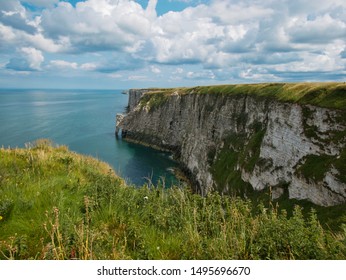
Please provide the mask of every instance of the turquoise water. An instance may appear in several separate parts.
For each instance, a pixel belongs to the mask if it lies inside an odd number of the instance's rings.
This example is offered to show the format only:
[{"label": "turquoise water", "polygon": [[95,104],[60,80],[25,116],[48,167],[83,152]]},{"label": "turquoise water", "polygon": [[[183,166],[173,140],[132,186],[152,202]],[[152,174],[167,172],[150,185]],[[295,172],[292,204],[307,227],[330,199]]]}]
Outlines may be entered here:
[{"label": "turquoise water", "polygon": [[128,95],[121,94],[121,90],[4,90],[0,90],[0,146],[9,147],[25,147],[25,143],[32,142],[40,138],[48,138],[59,144],[68,146],[71,150],[84,154],[93,156],[109,163],[116,171],[120,175],[130,183],[137,185],[141,185],[151,179],[154,183],[163,176],[167,186],[176,181],[170,170],[178,165],[169,158],[169,154],[127,142],[115,138],[114,134],[116,113],[124,112],[128,99]]}]

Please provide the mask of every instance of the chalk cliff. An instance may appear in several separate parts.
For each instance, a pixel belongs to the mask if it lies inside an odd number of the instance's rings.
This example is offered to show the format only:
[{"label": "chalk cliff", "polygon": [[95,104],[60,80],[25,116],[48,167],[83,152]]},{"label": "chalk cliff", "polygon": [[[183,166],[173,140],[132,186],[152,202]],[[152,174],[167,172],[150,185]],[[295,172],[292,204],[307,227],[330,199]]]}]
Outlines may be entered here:
[{"label": "chalk cliff", "polygon": [[246,195],[246,190],[263,190],[270,187],[273,198],[278,198],[285,193],[291,198],[308,200],[318,205],[327,206],[339,204],[346,202],[346,85],[341,83],[330,83],[326,84],[264,84],[147,90],[130,90],[129,95],[129,112],[118,126],[122,128],[123,138],[172,151],[181,163],[186,172],[194,182],[200,193],[205,194],[213,189],[224,193],[242,193]]}]

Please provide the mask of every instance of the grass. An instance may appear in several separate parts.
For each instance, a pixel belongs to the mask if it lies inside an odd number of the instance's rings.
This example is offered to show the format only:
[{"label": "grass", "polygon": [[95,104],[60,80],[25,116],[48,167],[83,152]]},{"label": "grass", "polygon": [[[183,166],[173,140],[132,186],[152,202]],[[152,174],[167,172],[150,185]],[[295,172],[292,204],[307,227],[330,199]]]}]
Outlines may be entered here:
[{"label": "grass", "polygon": [[181,93],[180,89],[149,89],[149,91],[142,96],[140,102],[140,106],[143,108],[145,106],[150,110],[148,111],[153,111],[158,108],[167,101],[170,95],[174,93],[180,92]]},{"label": "grass", "polygon": [[321,226],[314,211],[309,211],[304,218],[302,207],[295,207],[289,215],[270,202],[254,204],[248,200],[212,193],[205,197],[194,194],[188,189],[174,187],[166,190],[163,186],[135,188],[127,185],[111,171],[108,165],[97,160],[70,152],[65,146],[55,146],[47,141],[41,141],[25,149],[0,149],[0,259],[211,259],[346,259],[346,226],[341,226],[339,231],[332,231]]},{"label": "grass", "polygon": [[209,86],[203,87],[199,87],[189,90],[190,92],[194,92],[202,94],[215,93],[223,95],[251,95],[261,97],[268,97],[287,102],[296,102],[302,104],[307,104],[336,109],[346,109],[346,101],[345,97],[346,91],[346,84],[334,82],[332,83],[270,83],[256,84],[234,85]]},{"label": "grass", "polygon": [[295,102],[301,104],[308,104],[328,108],[346,110],[346,83],[338,82],[326,82],[324,83],[272,83],[250,84],[226,85],[202,86],[191,88],[153,89],[142,98],[141,105],[156,108],[164,103],[168,96],[175,94],[185,95],[186,94],[205,94],[228,95],[238,96],[243,95],[250,95],[255,97],[270,98],[286,102]]}]

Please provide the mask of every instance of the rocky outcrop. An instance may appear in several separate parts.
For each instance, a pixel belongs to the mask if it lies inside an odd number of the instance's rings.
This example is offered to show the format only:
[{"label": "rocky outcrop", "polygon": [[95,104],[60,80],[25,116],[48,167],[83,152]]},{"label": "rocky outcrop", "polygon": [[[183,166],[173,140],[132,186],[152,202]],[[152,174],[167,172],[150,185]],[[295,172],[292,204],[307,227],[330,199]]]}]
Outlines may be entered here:
[{"label": "rocky outcrop", "polygon": [[123,120],[125,116],[125,114],[119,113],[117,113],[116,116],[116,127],[115,134],[117,138],[119,134],[119,132],[120,124]]},{"label": "rocky outcrop", "polygon": [[131,89],[127,92],[129,93],[128,110],[128,111],[132,111],[139,102],[140,99],[144,93],[148,92],[148,89]]},{"label": "rocky outcrop", "polygon": [[120,124],[125,138],[172,151],[181,163],[184,169],[193,180],[201,193],[205,194],[214,189],[224,193],[240,192],[251,186],[255,190],[271,189],[273,198],[277,198],[286,193],[293,199],[306,199],[316,204],[326,206],[340,204],[346,201],[345,163],[346,129],[345,110],[327,108],[296,102],[281,101],[271,96],[252,95],[246,92],[234,95],[223,94],[218,92],[203,94],[193,89],[176,89],[169,92],[164,91],[153,93],[147,90],[130,90],[129,112]]}]

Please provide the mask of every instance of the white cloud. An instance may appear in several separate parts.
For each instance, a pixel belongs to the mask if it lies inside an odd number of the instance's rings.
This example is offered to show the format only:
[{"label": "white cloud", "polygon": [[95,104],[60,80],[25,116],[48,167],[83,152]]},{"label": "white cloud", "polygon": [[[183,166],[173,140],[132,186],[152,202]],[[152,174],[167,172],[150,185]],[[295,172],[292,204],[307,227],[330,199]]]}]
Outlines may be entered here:
[{"label": "white cloud", "polygon": [[158,0],[149,0],[148,3],[148,4],[147,8],[145,12],[147,17],[153,19],[155,19],[157,15],[156,12],[156,7]]},{"label": "white cloud", "polygon": [[0,34],[1,42],[3,43],[7,43],[13,41],[15,38],[16,37],[12,29],[13,28],[11,28],[0,23]]},{"label": "white cloud", "polygon": [[[323,1],[319,0],[284,0],[280,1],[268,0],[219,0],[207,1],[173,0],[171,1],[190,3],[190,7],[178,12],[169,12],[158,16],[155,9],[158,0],[144,1],[149,4],[143,8],[137,1],[127,0],[92,0],[80,1],[74,6],[65,1],[51,0],[32,0],[22,1],[0,1],[0,52],[8,58],[7,68],[23,71],[58,69],[78,69],[103,74],[108,77],[133,72],[130,76],[132,80],[137,77],[141,81],[148,81],[150,77],[143,78],[143,73],[156,78],[171,75],[173,80],[185,79],[188,81],[205,79],[210,81],[259,80],[285,79],[289,73],[316,75],[321,78],[334,74],[339,77],[345,72],[346,18],[346,2],[342,0]],[[44,66],[43,61],[46,54],[59,53],[59,60],[54,60]],[[25,9],[21,2],[30,3],[41,7],[36,11]],[[86,57],[92,54],[98,55],[96,60],[94,55],[91,63]],[[17,50],[18,57],[13,56]]]},{"label": "white cloud", "polygon": [[157,74],[161,73],[161,71],[158,67],[152,66],[150,66],[150,71],[155,74]]},{"label": "white cloud", "polygon": [[69,41],[71,51],[94,52],[112,50],[122,50],[134,52],[141,47],[141,41],[149,35],[151,23],[146,15],[146,11],[137,3],[133,1],[97,0],[89,0],[85,2],[79,2],[74,8],[71,4],[64,2],[60,2],[59,5],[55,8],[44,11],[41,18],[41,25],[46,35],[57,40],[63,37],[67,37]]},{"label": "white cloud", "polygon": [[95,63],[85,63],[81,65],[81,69],[83,70],[92,71],[96,69],[97,69],[98,65]]},{"label": "white cloud", "polygon": [[17,57],[11,58],[9,62],[6,64],[6,68],[17,71],[37,71],[41,70],[41,65],[44,61],[44,57],[41,51],[31,47],[22,47],[19,51],[19,56]]},{"label": "white cloud", "polygon": [[327,54],[315,54],[307,53],[302,56],[302,61],[298,61],[285,64],[278,65],[273,67],[276,71],[283,72],[324,72],[339,71],[344,69],[344,65],[338,62],[339,58],[337,57],[331,56]]},{"label": "white cloud", "polygon": [[322,44],[332,42],[333,40],[341,38],[346,38],[346,23],[344,18],[344,20],[332,18],[330,14],[326,14],[318,17],[313,20],[308,20],[305,18],[300,18],[295,20],[291,22],[291,26],[288,27],[288,32],[290,37],[293,42],[298,43],[308,43],[315,44],[313,43]]},{"label": "white cloud", "polygon": [[255,81],[261,82],[270,80],[273,81],[277,81],[281,79],[279,78],[273,74],[269,73],[268,72],[268,71],[260,67],[250,67],[248,68],[243,70],[239,73],[239,77],[243,79],[252,81],[257,80]]},{"label": "white cloud", "polygon": [[253,1],[249,3],[245,3],[241,1],[228,1],[223,0],[219,1],[213,1],[212,5],[206,9],[210,11],[210,17],[212,17],[214,21],[224,25],[236,25],[240,23],[259,22],[257,21],[265,19],[271,17],[275,12],[271,7],[261,6],[261,3],[257,4]]},{"label": "white cloud", "polygon": [[31,69],[39,70],[41,69],[41,65],[44,60],[44,56],[43,56],[41,51],[34,48],[28,47],[23,47],[21,50],[21,51],[26,57],[28,62]]},{"label": "white cloud", "polygon": [[195,79],[199,80],[199,79],[203,80],[207,79],[207,80],[211,79],[215,79],[216,77],[216,76],[213,71],[209,70],[206,70],[197,72],[190,71],[186,74],[186,78],[191,79]]},{"label": "white cloud", "polygon": [[21,30],[28,33],[33,34],[37,31],[36,28],[36,21],[29,16],[25,8],[21,5],[19,1],[0,1],[0,23],[18,30]]},{"label": "white cloud", "polygon": [[50,65],[57,68],[66,69],[76,69],[78,68],[78,64],[74,62],[72,62],[61,60],[51,60],[50,63]]}]

